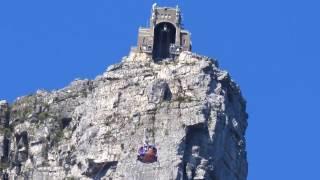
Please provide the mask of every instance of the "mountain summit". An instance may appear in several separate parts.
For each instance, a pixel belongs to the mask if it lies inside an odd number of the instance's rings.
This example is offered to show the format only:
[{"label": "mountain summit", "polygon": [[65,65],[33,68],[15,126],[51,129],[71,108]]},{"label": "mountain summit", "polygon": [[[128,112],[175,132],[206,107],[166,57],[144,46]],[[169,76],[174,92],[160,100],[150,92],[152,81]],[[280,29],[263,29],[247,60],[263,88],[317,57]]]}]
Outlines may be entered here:
[{"label": "mountain summit", "polygon": [[152,9],[151,25],[147,28],[139,28],[138,46],[132,49],[128,57],[124,57],[120,63],[111,66],[94,80],[76,80],[64,89],[49,92],[41,90],[32,95],[18,98],[12,105],[0,100],[0,136],[1,174],[4,179],[85,179],[152,180],[246,180],[248,168],[247,168],[245,132],[247,125],[246,103],[242,96],[239,88],[227,72],[219,69],[217,61],[191,52],[190,33],[181,27],[180,8],[159,7],[154,5]]}]

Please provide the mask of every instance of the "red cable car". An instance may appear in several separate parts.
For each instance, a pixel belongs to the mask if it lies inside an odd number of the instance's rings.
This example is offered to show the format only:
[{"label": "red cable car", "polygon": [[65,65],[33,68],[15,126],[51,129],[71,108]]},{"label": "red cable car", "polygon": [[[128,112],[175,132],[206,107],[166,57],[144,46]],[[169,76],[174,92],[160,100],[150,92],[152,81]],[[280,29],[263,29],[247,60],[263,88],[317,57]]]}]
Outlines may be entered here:
[{"label": "red cable car", "polygon": [[146,144],[144,146],[140,147],[138,151],[137,160],[143,163],[152,163],[157,162],[157,150],[155,146]]}]

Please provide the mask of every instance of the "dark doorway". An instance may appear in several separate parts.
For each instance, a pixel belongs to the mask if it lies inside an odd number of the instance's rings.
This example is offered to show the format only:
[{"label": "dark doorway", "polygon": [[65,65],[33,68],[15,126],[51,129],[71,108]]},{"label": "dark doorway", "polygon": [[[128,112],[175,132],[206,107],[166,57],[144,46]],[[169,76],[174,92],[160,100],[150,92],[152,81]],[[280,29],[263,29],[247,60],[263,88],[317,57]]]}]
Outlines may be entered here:
[{"label": "dark doorway", "polygon": [[175,42],[176,34],[176,30],[175,26],[170,23],[164,22],[159,24],[155,27],[154,34],[154,38],[153,55],[153,59],[155,60],[159,60],[163,59],[171,57],[170,56],[170,44],[174,44]]}]

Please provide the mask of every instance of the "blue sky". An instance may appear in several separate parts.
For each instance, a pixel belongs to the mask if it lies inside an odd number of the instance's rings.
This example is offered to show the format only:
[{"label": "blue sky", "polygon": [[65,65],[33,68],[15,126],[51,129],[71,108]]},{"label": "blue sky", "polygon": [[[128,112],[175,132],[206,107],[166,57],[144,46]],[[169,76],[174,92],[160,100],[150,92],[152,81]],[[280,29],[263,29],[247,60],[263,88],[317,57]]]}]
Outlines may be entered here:
[{"label": "blue sky", "polygon": [[[234,79],[239,83],[248,102],[249,124],[247,135],[249,170],[249,180],[309,180],[320,179],[319,167],[320,159],[319,128],[320,124],[318,115],[320,97],[319,93],[320,41],[320,2],[309,0],[300,1],[296,0],[204,0],[200,1],[178,0],[159,0],[159,5],[180,5],[183,11],[185,27],[192,32],[193,48],[194,52],[218,59],[221,67],[229,71]],[[18,96],[26,95],[40,89],[56,89],[64,87],[75,78],[93,78],[104,71],[108,65],[119,62],[122,57],[128,54],[130,47],[136,44],[138,27],[147,23],[153,1],[141,0],[131,1],[108,0],[101,1],[63,0],[48,1],[38,0],[0,1],[0,98],[12,101]]]}]

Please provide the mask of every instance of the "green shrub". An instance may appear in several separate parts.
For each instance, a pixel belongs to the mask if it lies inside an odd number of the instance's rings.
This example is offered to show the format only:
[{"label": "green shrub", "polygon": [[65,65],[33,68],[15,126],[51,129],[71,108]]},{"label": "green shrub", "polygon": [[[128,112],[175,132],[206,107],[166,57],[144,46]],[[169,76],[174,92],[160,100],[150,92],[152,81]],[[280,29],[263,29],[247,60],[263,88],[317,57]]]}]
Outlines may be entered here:
[{"label": "green shrub", "polygon": [[0,169],[1,171],[5,169],[9,168],[9,164],[4,162],[1,162],[0,165]]},{"label": "green shrub", "polygon": [[64,137],[64,135],[63,130],[58,130],[55,134],[53,138],[53,143],[55,143],[55,144],[61,141]]},{"label": "green shrub", "polygon": [[47,112],[41,112],[38,116],[38,118],[41,122],[42,121],[48,118],[49,117],[49,113]]}]

